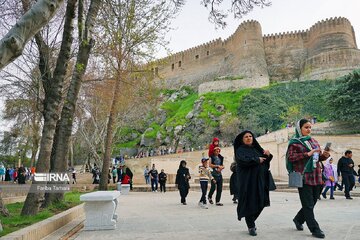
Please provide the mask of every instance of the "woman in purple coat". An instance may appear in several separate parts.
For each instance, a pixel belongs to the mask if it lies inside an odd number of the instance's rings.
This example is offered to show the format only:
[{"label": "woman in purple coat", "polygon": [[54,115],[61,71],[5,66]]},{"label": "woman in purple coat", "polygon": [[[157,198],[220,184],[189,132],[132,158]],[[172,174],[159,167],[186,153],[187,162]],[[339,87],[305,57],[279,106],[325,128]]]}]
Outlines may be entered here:
[{"label": "woman in purple coat", "polygon": [[327,179],[325,182],[325,186],[326,186],[322,194],[323,198],[326,198],[326,194],[329,189],[330,189],[330,199],[335,199],[333,195],[334,191],[334,187],[337,180],[337,169],[336,169],[334,164],[332,164],[333,162],[333,160],[330,156],[326,161],[326,163],[324,167],[324,173]]}]

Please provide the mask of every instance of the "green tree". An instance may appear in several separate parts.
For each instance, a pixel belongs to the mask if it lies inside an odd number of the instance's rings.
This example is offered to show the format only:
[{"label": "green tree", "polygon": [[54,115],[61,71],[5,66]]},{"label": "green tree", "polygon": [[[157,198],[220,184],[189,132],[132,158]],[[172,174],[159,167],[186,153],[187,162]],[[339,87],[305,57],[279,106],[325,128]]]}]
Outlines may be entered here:
[{"label": "green tree", "polygon": [[356,70],[351,73],[343,77],[337,81],[335,85],[328,93],[326,100],[328,106],[331,110],[331,116],[333,120],[339,121],[343,121],[353,123],[360,123],[360,70]]}]

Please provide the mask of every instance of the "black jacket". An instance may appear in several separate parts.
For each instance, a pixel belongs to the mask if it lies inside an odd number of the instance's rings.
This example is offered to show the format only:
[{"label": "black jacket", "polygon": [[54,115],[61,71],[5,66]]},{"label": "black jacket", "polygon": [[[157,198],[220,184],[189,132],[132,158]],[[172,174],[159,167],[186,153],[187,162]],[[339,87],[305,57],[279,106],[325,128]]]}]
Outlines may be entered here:
[{"label": "black jacket", "polygon": [[347,158],[343,156],[339,159],[337,167],[338,176],[341,176],[345,174],[353,174],[353,167],[350,167],[347,165],[352,164],[353,164],[354,167],[354,163],[352,159],[351,158]]},{"label": "black jacket", "polygon": [[189,182],[190,176],[189,169],[185,167],[180,166],[177,172],[175,184],[179,185],[178,186],[178,189],[183,188],[187,189],[190,188]]},{"label": "black jacket", "polygon": [[161,172],[159,175],[159,182],[164,183],[166,182],[167,178],[167,176],[165,172]]},{"label": "black jacket", "polygon": [[[237,209],[238,219],[239,221],[243,217],[258,214],[265,206],[270,206],[269,187],[269,174],[270,162],[273,156],[267,156],[262,153],[264,151],[256,140],[253,134],[249,131],[244,131],[235,138],[234,145],[234,149],[235,159],[237,166],[236,170],[238,179],[238,205]],[[253,142],[252,146],[245,145],[243,142],[243,136],[247,133],[251,133],[253,136]],[[265,157],[266,159],[261,165],[259,157]]]}]

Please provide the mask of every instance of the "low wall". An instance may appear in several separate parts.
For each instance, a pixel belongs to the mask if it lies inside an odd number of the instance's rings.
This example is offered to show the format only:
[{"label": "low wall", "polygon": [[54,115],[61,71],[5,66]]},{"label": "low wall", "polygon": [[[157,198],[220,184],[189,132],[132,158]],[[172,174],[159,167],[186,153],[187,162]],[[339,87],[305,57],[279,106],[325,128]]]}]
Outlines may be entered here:
[{"label": "low wall", "polygon": [[[203,154],[207,155],[207,150],[205,151],[200,151],[188,152],[176,154],[136,159],[130,159],[125,162],[130,167],[134,174],[134,184],[145,184],[143,173],[145,166],[151,167],[154,163],[159,173],[162,168],[166,173],[170,175],[168,183],[174,183],[176,174],[180,161],[184,159],[186,161],[192,177],[192,184],[198,175],[198,167]],[[264,149],[269,149],[274,156],[271,165],[271,170],[274,178],[282,180],[287,180],[287,172],[285,166],[285,156],[288,144],[288,138],[294,134],[294,128],[287,129],[283,129],[257,138]],[[312,135],[319,143],[323,148],[328,141],[332,143],[330,153],[334,160],[335,165],[347,149],[353,150],[353,158],[357,171],[357,167],[360,163],[360,134],[353,135]],[[224,163],[223,178],[230,178],[231,172],[229,168],[234,157],[233,147],[221,148],[221,153],[224,157]],[[315,124],[313,127],[314,130],[323,128],[324,124]]]},{"label": "low wall", "polygon": [[28,240],[41,239],[52,233],[67,224],[73,220],[78,218],[84,215],[84,203],[77,206],[67,210],[66,211],[49,218],[37,223],[30,226],[9,234],[1,238],[3,240]]}]

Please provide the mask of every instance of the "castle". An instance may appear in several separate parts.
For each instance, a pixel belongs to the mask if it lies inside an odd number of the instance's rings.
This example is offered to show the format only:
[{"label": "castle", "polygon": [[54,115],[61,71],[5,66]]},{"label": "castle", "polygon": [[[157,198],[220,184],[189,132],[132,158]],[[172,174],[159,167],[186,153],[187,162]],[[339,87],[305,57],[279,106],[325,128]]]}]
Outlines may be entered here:
[{"label": "castle", "polygon": [[199,92],[235,90],[243,88],[253,88],[267,86],[271,82],[277,82],[295,80],[331,79],[345,74],[356,68],[360,68],[360,51],[357,47],[354,31],[352,26],[348,19],[339,17],[319,21],[307,30],[267,35],[263,36],[260,23],[253,20],[243,22],[231,36],[225,40],[217,39],[175,54],[159,60],[154,63],[153,70],[158,77],[158,81],[167,88],[177,88],[184,85],[198,88]]}]

